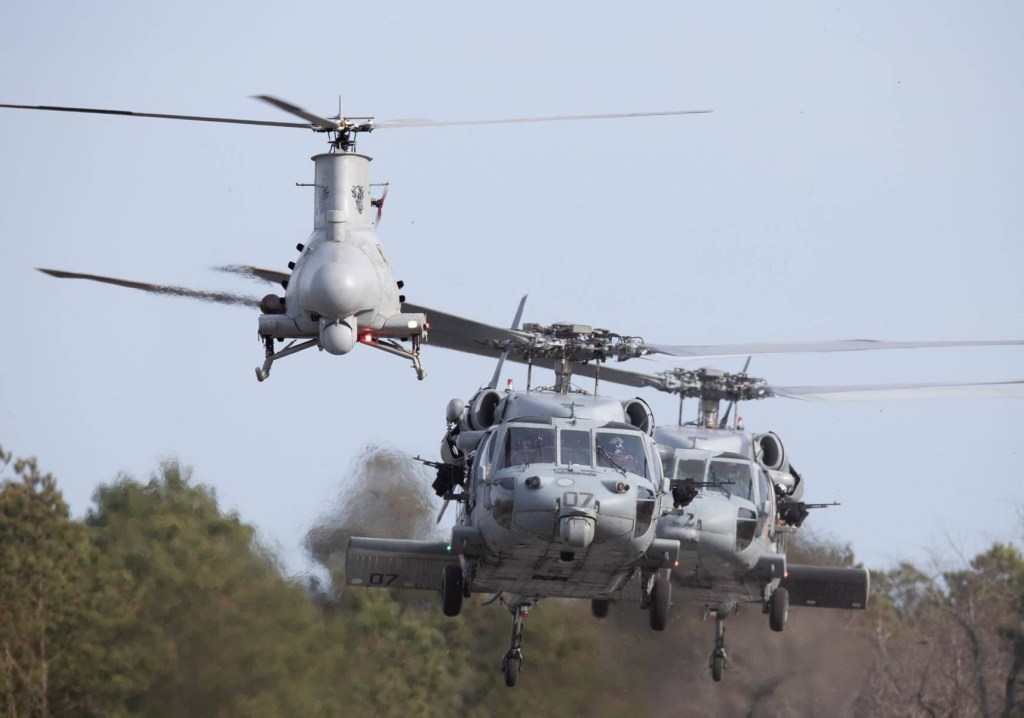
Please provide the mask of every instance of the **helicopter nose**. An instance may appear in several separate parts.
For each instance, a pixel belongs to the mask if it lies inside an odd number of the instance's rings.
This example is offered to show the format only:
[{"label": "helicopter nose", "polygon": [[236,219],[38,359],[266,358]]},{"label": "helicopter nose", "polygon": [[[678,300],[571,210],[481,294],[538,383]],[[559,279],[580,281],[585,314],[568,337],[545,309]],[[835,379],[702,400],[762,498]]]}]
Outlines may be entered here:
[{"label": "helicopter nose", "polygon": [[368,296],[369,292],[367,278],[375,276],[363,253],[355,252],[352,257],[338,258],[322,265],[313,272],[307,287],[307,307],[321,316],[336,319],[342,319],[372,307],[373,303]]}]

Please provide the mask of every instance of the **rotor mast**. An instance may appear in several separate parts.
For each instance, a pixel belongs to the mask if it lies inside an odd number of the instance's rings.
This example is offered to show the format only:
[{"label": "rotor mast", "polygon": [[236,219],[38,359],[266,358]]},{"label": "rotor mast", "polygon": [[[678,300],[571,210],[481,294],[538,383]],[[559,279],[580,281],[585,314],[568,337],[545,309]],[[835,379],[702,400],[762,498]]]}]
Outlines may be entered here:
[{"label": "rotor mast", "polygon": [[749,376],[744,372],[732,374],[719,369],[707,368],[693,369],[678,368],[658,374],[660,381],[655,388],[680,395],[680,423],[682,423],[682,401],[686,398],[700,398],[700,415],[698,419],[698,426],[712,428],[720,428],[720,406],[722,401],[735,402],[767,398],[774,395],[764,379]]},{"label": "rotor mast", "polygon": [[[564,395],[571,391],[571,381],[575,364],[585,364],[593,360],[598,365],[611,357],[621,360],[646,354],[647,350],[641,339],[616,334],[606,329],[594,328],[588,325],[563,323],[547,326],[535,323],[525,323],[521,331],[530,335],[522,339],[497,342],[499,350],[518,353],[532,366],[534,359],[547,359],[551,361],[555,377],[554,391]],[[595,374],[595,395],[598,387],[598,379]]]}]

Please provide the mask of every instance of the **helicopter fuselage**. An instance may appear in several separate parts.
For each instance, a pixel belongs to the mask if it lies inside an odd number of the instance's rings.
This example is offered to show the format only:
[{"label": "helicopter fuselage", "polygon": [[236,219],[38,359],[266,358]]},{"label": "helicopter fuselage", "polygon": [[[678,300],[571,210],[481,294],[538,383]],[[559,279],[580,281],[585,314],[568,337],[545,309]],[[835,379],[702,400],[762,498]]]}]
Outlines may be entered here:
[{"label": "helicopter fuselage", "polygon": [[[662,452],[665,472],[673,488],[677,506],[659,520],[658,536],[680,541],[680,554],[672,574],[677,586],[690,598],[712,606],[722,606],[765,599],[785,575],[786,561],[776,518],[776,495],[766,471],[754,457],[755,436],[740,430],[687,427],[662,427],[656,433]],[[680,495],[688,484],[689,496]]]},{"label": "helicopter fuselage", "polygon": [[344,354],[351,350],[357,341],[369,342],[381,337],[405,338],[422,335],[425,323],[424,314],[402,314],[398,285],[373,227],[370,195],[369,156],[352,153],[325,153],[313,157],[315,172],[314,228],[295,263],[287,284],[282,313],[267,313],[260,317],[260,335],[275,338],[318,338],[321,348],[333,354]]},{"label": "helicopter fuselage", "polygon": [[[509,419],[490,428],[482,437],[470,468],[465,502],[452,536],[466,540],[461,561],[475,591],[506,592],[534,599],[546,596],[599,597],[615,591],[631,577],[655,539],[655,529],[665,496],[657,452],[649,436],[623,421],[620,403],[572,397],[574,418],[525,416]],[[617,421],[579,418],[600,413],[602,409],[618,409]]]}]

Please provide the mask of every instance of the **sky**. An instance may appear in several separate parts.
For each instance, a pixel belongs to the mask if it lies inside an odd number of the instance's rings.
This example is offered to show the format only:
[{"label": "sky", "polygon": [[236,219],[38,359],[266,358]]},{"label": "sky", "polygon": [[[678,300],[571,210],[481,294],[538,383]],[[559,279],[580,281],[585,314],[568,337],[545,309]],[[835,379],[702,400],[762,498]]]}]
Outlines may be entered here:
[{"label": "sky", "polygon": [[[510,323],[520,296],[529,294],[524,321],[575,321],[666,344],[859,338],[934,340],[1024,338],[1024,202],[1024,6],[1015,2],[709,3],[334,3],[57,1],[0,4],[0,102],[279,120],[294,119],[250,97],[270,93],[322,115],[345,114],[395,118],[460,119],[694,109],[713,109],[708,115],[549,124],[382,130],[359,139],[377,180],[391,183],[379,236],[410,301],[499,325]],[[262,293],[267,289],[209,269],[236,262],[283,269],[312,229],[311,156],[325,149],[322,136],[299,130],[0,109],[0,264],[8,303],[0,354],[0,445],[54,473],[76,517],[85,515],[96,487],[123,474],[145,480],[165,459],[177,458],[279,551],[290,571],[304,570],[303,536],[334,502],[368,446],[384,446],[436,459],[448,399],[469,397],[492,376],[493,362],[429,347],[422,354],[429,376],[420,383],[404,360],[360,347],[343,358],[311,351],[280,361],[265,384],[253,376],[262,359],[255,312],[46,277],[32,268],[50,267],[207,289]],[[778,399],[742,407],[747,428],[778,432],[806,483],[805,501],[843,503],[812,515],[805,526],[850,546],[869,567],[957,564],[994,542],[1022,538],[1020,400],[1001,399],[823,404]],[[776,385],[1024,379],[1024,346],[754,358],[750,371]],[[677,401],[652,391],[643,393],[662,424],[676,421]],[[604,392],[628,399],[636,390],[605,385]],[[509,366],[504,373],[523,387],[525,370]],[[658,371],[666,366],[635,361],[623,368]],[[714,362],[737,371],[743,359]]]}]

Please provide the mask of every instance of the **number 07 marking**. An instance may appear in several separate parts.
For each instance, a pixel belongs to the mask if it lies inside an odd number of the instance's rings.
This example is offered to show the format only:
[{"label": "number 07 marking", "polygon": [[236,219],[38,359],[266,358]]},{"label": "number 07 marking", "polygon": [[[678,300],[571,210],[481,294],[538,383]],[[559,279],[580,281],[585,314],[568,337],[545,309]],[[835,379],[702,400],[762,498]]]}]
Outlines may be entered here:
[{"label": "number 07 marking", "polygon": [[569,491],[563,493],[562,502],[562,506],[567,507],[571,507],[588,508],[592,502],[594,496],[593,493]]},{"label": "number 07 marking", "polygon": [[370,573],[368,583],[372,586],[391,586],[398,577],[398,574],[384,573]]}]

